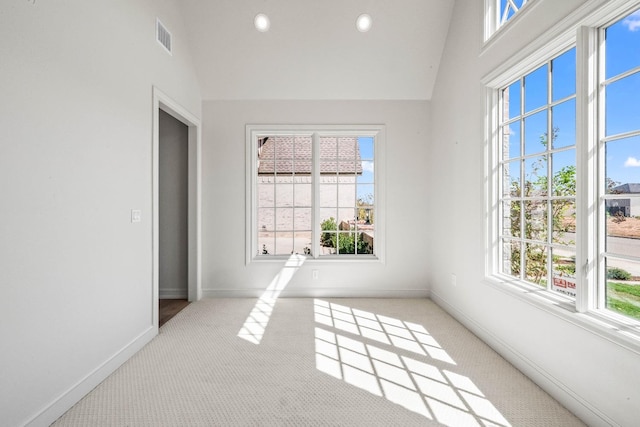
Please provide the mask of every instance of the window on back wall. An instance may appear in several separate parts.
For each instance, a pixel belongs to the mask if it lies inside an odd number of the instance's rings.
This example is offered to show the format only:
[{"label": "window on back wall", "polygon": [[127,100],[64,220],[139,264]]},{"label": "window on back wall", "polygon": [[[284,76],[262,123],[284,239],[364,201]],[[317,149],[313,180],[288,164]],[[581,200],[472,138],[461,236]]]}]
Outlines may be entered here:
[{"label": "window on back wall", "polygon": [[[500,285],[537,304],[546,303],[591,315],[616,325],[612,328],[640,338],[640,213],[640,96],[640,9],[640,0],[604,3],[585,18],[578,18],[572,28],[557,38],[550,36],[543,49],[532,52],[530,58],[503,70],[497,70],[485,79],[490,118],[489,137],[492,141],[488,171],[490,177],[488,190],[489,274]],[[637,11],[627,9],[634,4]]]},{"label": "window on back wall", "polygon": [[251,210],[248,214],[251,239],[248,243],[248,259],[271,259],[296,253],[315,258],[379,259],[381,252],[380,196],[378,158],[381,154],[382,127],[366,127],[254,126],[247,126],[247,136],[251,154],[248,168],[251,172],[251,186],[248,191]]}]

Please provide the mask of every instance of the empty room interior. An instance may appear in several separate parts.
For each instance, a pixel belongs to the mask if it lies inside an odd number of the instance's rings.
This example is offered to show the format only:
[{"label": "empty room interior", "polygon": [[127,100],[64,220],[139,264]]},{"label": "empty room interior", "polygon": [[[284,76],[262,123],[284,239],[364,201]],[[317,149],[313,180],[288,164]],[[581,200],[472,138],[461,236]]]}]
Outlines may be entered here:
[{"label": "empty room interior", "polygon": [[[0,313],[0,426],[94,425],[558,425],[637,426],[640,409],[640,247],[640,139],[640,0],[323,0],[138,0],[90,1],[0,0]],[[167,323],[159,302],[184,301]],[[120,400],[126,408],[98,415],[87,412]],[[145,394],[152,403],[135,403],[130,394]],[[183,408],[171,408],[172,392]]]}]

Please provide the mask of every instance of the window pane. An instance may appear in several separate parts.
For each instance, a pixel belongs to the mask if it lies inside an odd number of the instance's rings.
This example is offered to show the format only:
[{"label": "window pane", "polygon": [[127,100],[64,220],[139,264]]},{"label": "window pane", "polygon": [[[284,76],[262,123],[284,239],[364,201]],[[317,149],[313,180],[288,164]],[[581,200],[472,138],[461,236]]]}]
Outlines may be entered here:
[{"label": "window pane", "polygon": [[520,79],[509,86],[509,87],[503,90],[503,115],[504,113],[503,122],[504,122],[520,116],[521,114],[521,107],[520,103],[521,99],[521,92]]},{"label": "window pane", "polygon": [[517,161],[511,162],[503,164],[503,195],[506,197],[519,197],[521,194],[520,171],[521,161],[519,160]]},{"label": "window pane", "polygon": [[301,207],[308,207],[312,206],[312,188],[311,184],[300,183],[294,185],[294,206]]},{"label": "window pane", "polygon": [[545,110],[525,118],[524,122],[525,150],[525,154],[528,155],[546,151],[548,146],[548,125],[547,111]]},{"label": "window pane", "polygon": [[606,286],[605,290],[606,298],[606,308],[613,311],[636,319],[640,319],[640,286],[636,284],[640,279],[640,263],[612,258],[606,258]]},{"label": "window pane", "polygon": [[609,208],[609,214],[606,221],[606,250],[610,253],[636,257],[640,258],[640,226],[640,219],[637,217],[625,215],[626,212],[633,211],[637,212],[640,207],[640,197],[637,196],[626,199],[618,199],[608,200],[614,205]]},{"label": "window pane", "polygon": [[258,220],[257,224],[258,228],[258,231],[275,231],[275,210],[272,208],[258,208]]},{"label": "window pane", "polygon": [[258,247],[259,255],[271,255],[275,254],[275,239],[273,233],[269,233],[260,232],[258,235]]},{"label": "window pane", "polygon": [[338,239],[338,254],[355,254],[356,243],[355,240],[356,233],[352,232],[341,232],[339,231],[337,235]]},{"label": "window pane", "polygon": [[521,237],[521,210],[522,202],[518,201],[504,201],[503,204],[503,235],[508,236],[517,237]]},{"label": "window pane", "polygon": [[374,185],[366,184],[364,185],[357,185],[356,189],[357,191],[357,200],[367,204],[373,205],[375,201],[374,198],[375,190]]},{"label": "window pane", "polygon": [[358,142],[361,159],[366,160],[374,160],[374,137],[359,137]]},{"label": "window pane", "polygon": [[606,135],[608,136],[640,129],[640,98],[638,95],[640,92],[640,73],[637,73],[607,85],[605,91],[605,123]]},{"label": "window pane", "polygon": [[338,229],[347,230],[351,229],[356,218],[356,208],[338,208]]},{"label": "window pane", "polygon": [[553,232],[552,238],[554,243],[558,243],[568,245],[575,246],[576,218],[576,214],[575,201],[571,199],[561,199],[551,201],[552,210]]},{"label": "window pane", "polygon": [[524,77],[525,101],[525,113],[547,105],[547,80],[548,68],[546,64]]},{"label": "window pane", "polygon": [[501,25],[511,19],[527,2],[527,0],[499,0],[500,7],[499,12],[500,19],[499,21]]},{"label": "window pane", "polygon": [[294,228],[293,228],[296,232],[308,230],[310,231],[312,228],[312,208],[297,208],[294,213],[295,217],[294,218]]},{"label": "window pane", "polygon": [[552,251],[552,280],[551,289],[559,293],[575,298],[576,294],[576,271],[575,260],[576,256],[574,251],[567,249],[560,249],[554,248]]},{"label": "window pane", "polygon": [[358,217],[357,218],[359,222],[357,228],[369,230],[373,231],[373,225],[375,222],[375,211],[373,205],[363,204],[358,205],[357,213]]},{"label": "window pane", "polygon": [[640,51],[638,47],[640,44],[640,33],[638,30],[640,27],[640,10],[619,21],[615,24],[606,29],[606,52],[605,50],[606,80],[624,72],[632,69],[640,65]]},{"label": "window pane", "polygon": [[521,264],[521,243],[517,241],[508,240],[504,239],[502,247],[503,254],[502,267],[502,272],[505,274],[510,275],[517,278],[520,278]]},{"label": "window pane", "polygon": [[258,207],[273,207],[275,204],[275,186],[273,182],[265,184],[261,183],[257,185],[258,199],[257,201]]},{"label": "window pane", "polygon": [[548,192],[547,163],[546,156],[539,156],[541,157],[530,158],[525,161],[525,180],[524,197],[535,197],[546,196]]},{"label": "window pane", "polygon": [[521,141],[521,137],[520,132],[521,128],[520,121],[517,121],[503,127],[503,152],[502,156],[503,160],[514,158],[521,156],[521,149],[520,145]]},{"label": "window pane", "polygon": [[[336,244],[337,240],[337,236],[336,231],[328,231],[329,229],[322,228],[324,230],[321,234],[321,238],[320,242],[322,255],[331,255],[337,253],[337,248]],[[335,222],[332,223],[335,224]]]},{"label": "window pane", "polygon": [[552,70],[552,101],[556,101],[575,94],[576,90],[576,52],[574,48],[556,58],[551,62]]},{"label": "window pane", "polygon": [[[332,220],[335,224],[335,219],[337,216],[337,208],[321,208],[320,211],[320,221],[321,225],[324,221]],[[335,228],[330,228],[335,230],[337,228],[333,227]]]},{"label": "window pane", "polygon": [[[337,187],[334,182],[333,184],[320,184],[319,188],[320,196],[320,202],[322,207],[337,207],[337,202],[338,198],[337,193]],[[327,182],[326,177],[322,182]]]},{"label": "window pane", "polygon": [[298,254],[311,255],[312,239],[312,235],[311,231],[307,232],[296,232],[294,239],[294,251]]},{"label": "window pane", "polygon": [[361,161],[361,175],[358,175],[357,180],[358,183],[374,183],[374,165],[373,161]]},{"label": "window pane", "polygon": [[546,242],[547,238],[548,222],[548,215],[547,202],[543,200],[530,200],[524,202],[525,212],[524,211],[525,229],[525,238],[542,242]]},{"label": "window pane", "polygon": [[338,207],[351,207],[355,206],[356,198],[356,184],[340,184],[338,187]]},{"label": "window pane", "polygon": [[605,148],[605,185],[608,193],[617,194],[635,192],[635,184],[640,183],[640,135],[633,137],[607,142]]},{"label": "window pane", "polygon": [[276,207],[289,207],[293,206],[293,184],[289,183],[280,182],[275,186],[275,190],[276,195],[275,204]]},{"label": "window pane", "polygon": [[373,254],[374,244],[374,239],[373,232],[367,231],[368,232],[356,233],[356,250],[357,254]]},{"label": "window pane", "polygon": [[552,148],[558,148],[576,145],[575,144],[576,120],[576,109],[575,98],[557,105],[552,108],[552,127],[553,131],[552,140]]},{"label": "window pane", "polygon": [[291,255],[294,251],[294,247],[293,243],[294,243],[293,237],[291,233],[276,233],[275,246],[275,255]]},{"label": "window pane", "polygon": [[275,220],[276,230],[281,231],[288,231],[293,230],[293,208],[280,208],[275,210],[275,216],[276,214]]},{"label": "window pane", "polygon": [[320,159],[337,159],[337,138],[333,137],[320,137]]},{"label": "window pane", "polygon": [[576,192],[576,170],[575,166],[576,160],[576,155],[575,150],[572,149],[552,154],[552,191],[554,196],[574,196]]},{"label": "window pane", "polygon": [[546,246],[527,243],[525,245],[525,279],[530,282],[541,286],[546,287],[547,277],[547,250]]}]

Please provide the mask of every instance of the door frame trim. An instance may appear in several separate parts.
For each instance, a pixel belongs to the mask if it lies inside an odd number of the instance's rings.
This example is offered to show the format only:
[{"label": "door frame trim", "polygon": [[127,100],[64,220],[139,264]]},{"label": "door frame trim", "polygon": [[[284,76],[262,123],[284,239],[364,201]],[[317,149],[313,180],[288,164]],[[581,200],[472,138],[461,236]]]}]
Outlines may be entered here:
[{"label": "door frame trim", "polygon": [[159,317],[158,309],[159,293],[159,110],[164,111],[186,125],[188,129],[188,301],[196,301],[202,298],[201,275],[201,124],[199,119],[159,89],[153,85],[153,99],[152,166],[152,278],[153,286],[152,297],[153,308],[152,323],[157,329]]}]

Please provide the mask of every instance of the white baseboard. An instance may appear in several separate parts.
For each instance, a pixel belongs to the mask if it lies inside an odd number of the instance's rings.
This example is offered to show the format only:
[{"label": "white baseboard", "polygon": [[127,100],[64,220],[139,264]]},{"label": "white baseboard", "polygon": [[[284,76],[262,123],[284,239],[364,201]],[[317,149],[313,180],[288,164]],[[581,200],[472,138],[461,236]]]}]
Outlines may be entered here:
[{"label": "white baseboard", "polygon": [[[281,295],[282,298],[429,298],[430,292],[424,289],[404,290],[393,289],[389,290],[369,290],[358,288],[343,288],[339,289],[333,288],[312,288],[304,289],[284,290]],[[260,298],[266,290],[262,289],[203,289],[203,297],[210,298]]]},{"label": "white baseboard", "polygon": [[168,289],[159,289],[159,299],[188,299],[188,293],[187,289],[179,288],[172,288]]},{"label": "white baseboard", "polygon": [[27,422],[25,425],[29,427],[45,427],[49,426],[103,381],[125,362],[152,340],[157,335],[158,331],[157,327],[151,326],[89,374],[58,397]]},{"label": "white baseboard", "polygon": [[544,369],[513,348],[490,331],[479,324],[432,291],[430,298],[439,306],[467,328],[545,391],[588,425],[598,426],[605,425],[613,426],[617,425],[612,419],[577,394],[567,386]]}]

